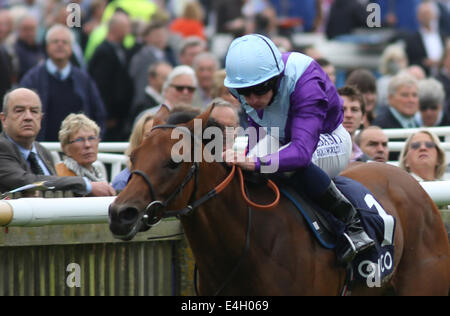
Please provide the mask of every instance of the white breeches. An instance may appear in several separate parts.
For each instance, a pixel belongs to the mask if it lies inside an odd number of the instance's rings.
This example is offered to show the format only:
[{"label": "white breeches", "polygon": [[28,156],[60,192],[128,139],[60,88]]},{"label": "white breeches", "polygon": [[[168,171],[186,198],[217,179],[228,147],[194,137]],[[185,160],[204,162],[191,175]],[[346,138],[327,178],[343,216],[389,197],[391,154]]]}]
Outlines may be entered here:
[{"label": "white breeches", "polygon": [[321,134],[317,148],[313,155],[312,159],[313,163],[320,167],[323,170],[332,178],[336,177],[338,174],[346,168],[350,160],[352,151],[352,140],[350,135],[346,129],[341,125],[330,134]]}]

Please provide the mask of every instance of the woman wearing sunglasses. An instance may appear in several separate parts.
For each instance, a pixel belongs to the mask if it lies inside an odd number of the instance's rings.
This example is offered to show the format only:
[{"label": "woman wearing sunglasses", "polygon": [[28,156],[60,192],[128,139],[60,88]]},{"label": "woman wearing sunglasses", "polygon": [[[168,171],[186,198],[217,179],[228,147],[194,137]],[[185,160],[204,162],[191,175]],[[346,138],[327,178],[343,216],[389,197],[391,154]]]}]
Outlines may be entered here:
[{"label": "woman wearing sunglasses", "polygon": [[408,172],[419,181],[430,181],[441,180],[446,170],[446,156],[444,150],[441,148],[439,139],[433,132],[422,130],[410,136],[407,140],[401,154],[399,166]]},{"label": "woman wearing sunglasses", "polygon": [[251,34],[234,40],[231,44],[226,57],[226,76],[224,84],[241,103],[249,118],[250,125],[256,128],[263,127],[268,134],[258,133],[256,142],[260,144],[269,138],[276,137],[282,148],[274,152],[266,150],[269,154],[256,154],[243,159],[228,151],[223,155],[228,164],[235,164],[245,169],[264,173],[267,166],[274,164],[278,165],[277,172],[294,172],[290,178],[293,185],[304,192],[324,209],[330,211],[347,226],[346,237],[348,242],[338,254],[338,260],[345,265],[358,253],[372,246],[373,242],[364,231],[355,209],[336,187],[331,180],[348,165],[352,149],[351,137],[342,125],[343,119],[343,103],[330,79],[322,69],[311,57],[298,53],[281,53],[270,39],[258,34]]}]

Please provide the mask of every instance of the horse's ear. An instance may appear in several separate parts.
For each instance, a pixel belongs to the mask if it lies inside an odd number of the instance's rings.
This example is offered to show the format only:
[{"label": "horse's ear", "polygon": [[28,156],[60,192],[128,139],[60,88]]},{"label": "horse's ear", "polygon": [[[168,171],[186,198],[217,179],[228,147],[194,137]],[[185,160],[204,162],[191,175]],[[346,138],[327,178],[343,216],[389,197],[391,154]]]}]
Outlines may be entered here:
[{"label": "horse's ear", "polygon": [[212,112],[215,106],[215,103],[211,103],[213,104],[209,106],[208,109],[201,114],[196,118],[201,119],[202,119],[202,129],[205,129],[206,126]]},{"label": "horse's ear", "polygon": [[170,113],[170,112],[167,106],[163,104],[158,111],[154,117],[153,126],[161,125],[165,124]]},{"label": "horse's ear", "polygon": [[215,103],[212,104],[212,105],[208,107],[205,111],[196,117],[187,124],[187,127],[191,130],[195,129],[194,128],[194,121],[199,119],[202,120],[202,130],[204,130],[205,129],[211,114],[215,106]]}]

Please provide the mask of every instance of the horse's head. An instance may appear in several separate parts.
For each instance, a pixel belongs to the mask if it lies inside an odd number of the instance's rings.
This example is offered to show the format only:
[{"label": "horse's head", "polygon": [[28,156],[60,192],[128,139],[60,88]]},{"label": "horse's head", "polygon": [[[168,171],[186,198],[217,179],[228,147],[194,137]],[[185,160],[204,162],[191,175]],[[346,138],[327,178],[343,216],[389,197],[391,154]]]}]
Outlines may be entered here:
[{"label": "horse's head", "polygon": [[116,238],[130,241],[138,232],[147,230],[165,217],[169,216],[167,212],[168,208],[173,209],[184,208],[195,193],[195,186],[198,169],[198,151],[202,155],[201,134],[196,136],[196,129],[200,129],[200,133],[204,129],[212,108],[184,124],[171,124],[168,110],[163,106],[155,117],[152,131],[147,138],[130,156],[131,164],[131,177],[126,187],[109,208],[109,217],[110,229]]}]

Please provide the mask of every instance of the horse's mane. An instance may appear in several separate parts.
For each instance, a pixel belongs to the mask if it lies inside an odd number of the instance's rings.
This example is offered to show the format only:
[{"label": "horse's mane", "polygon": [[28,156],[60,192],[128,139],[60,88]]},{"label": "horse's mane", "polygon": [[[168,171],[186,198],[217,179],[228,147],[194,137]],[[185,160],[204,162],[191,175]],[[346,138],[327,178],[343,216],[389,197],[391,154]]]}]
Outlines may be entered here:
[{"label": "horse's mane", "polygon": [[[172,124],[176,125],[185,124],[196,118],[198,116],[198,112],[197,111],[185,110],[178,110],[170,113],[168,118],[167,119],[166,123],[168,124]],[[211,118],[209,118],[205,128],[211,127],[215,127],[220,128],[220,129],[224,134],[225,128],[222,124]],[[215,139],[211,140],[202,138],[202,142],[204,146]],[[213,154],[214,156],[214,152],[210,152]]]},{"label": "horse's mane", "polygon": [[198,115],[198,112],[194,111],[177,111],[175,112],[171,112],[167,120],[167,124],[173,124],[175,125],[187,123],[193,119]]},{"label": "horse's mane", "polygon": [[[186,111],[177,111],[170,113],[169,118],[168,116],[166,124],[172,124],[176,125],[188,123],[190,121],[194,119],[198,116],[198,112],[196,111],[184,110]],[[211,127],[215,127],[219,128],[223,131],[222,132],[226,129],[223,125],[211,118],[209,118],[205,128]],[[212,140],[204,140],[203,138],[202,142],[205,144],[211,141]]]}]

